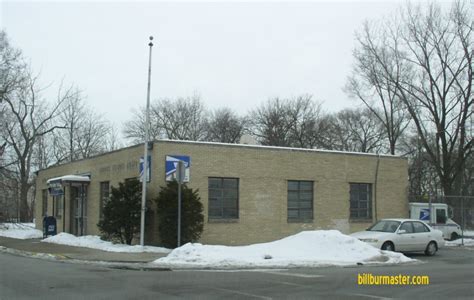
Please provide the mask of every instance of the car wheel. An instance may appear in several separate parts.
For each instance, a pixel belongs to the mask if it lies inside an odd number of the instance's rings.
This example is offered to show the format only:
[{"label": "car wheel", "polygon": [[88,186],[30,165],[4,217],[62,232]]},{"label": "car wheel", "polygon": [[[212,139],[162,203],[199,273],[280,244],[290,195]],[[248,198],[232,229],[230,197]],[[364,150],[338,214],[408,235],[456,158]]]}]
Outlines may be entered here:
[{"label": "car wheel", "polygon": [[425,252],[426,255],[428,256],[432,256],[436,253],[438,249],[437,250],[437,246],[435,242],[431,241],[427,246]]},{"label": "car wheel", "polygon": [[387,242],[383,243],[383,244],[381,248],[382,250],[391,251],[395,251],[395,248],[393,243],[391,242]]},{"label": "car wheel", "polygon": [[455,240],[459,238],[459,235],[455,232],[454,231],[451,235],[451,241]]}]

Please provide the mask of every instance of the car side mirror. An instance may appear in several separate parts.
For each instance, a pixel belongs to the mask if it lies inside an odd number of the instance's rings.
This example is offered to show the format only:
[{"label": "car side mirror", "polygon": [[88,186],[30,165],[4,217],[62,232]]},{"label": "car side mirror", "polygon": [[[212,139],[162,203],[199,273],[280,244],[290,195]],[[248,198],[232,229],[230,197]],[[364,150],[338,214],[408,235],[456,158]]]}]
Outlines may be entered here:
[{"label": "car side mirror", "polygon": [[402,229],[398,231],[398,234],[402,234],[407,233],[405,232],[407,231]]}]

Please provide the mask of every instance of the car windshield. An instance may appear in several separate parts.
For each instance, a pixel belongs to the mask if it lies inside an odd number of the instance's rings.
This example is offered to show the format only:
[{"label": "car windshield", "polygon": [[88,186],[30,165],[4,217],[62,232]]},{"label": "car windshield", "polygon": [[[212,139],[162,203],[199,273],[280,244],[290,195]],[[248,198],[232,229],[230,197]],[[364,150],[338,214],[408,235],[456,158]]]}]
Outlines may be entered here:
[{"label": "car windshield", "polygon": [[399,226],[401,222],[397,221],[387,220],[383,220],[376,223],[367,229],[369,231],[389,232],[395,232]]}]

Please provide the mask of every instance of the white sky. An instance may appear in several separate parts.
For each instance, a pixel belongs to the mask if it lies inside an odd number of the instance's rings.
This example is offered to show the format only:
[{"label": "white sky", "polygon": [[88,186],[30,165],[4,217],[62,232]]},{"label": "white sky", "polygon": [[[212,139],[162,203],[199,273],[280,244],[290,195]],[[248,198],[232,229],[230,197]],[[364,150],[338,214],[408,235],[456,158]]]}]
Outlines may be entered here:
[{"label": "white sky", "polygon": [[[358,104],[355,100],[350,100],[342,90],[351,67],[355,31],[360,29],[364,19],[378,19],[396,10],[405,1],[311,1],[295,3],[291,2],[183,2],[111,2],[24,2],[0,0],[0,27],[6,30],[14,46],[22,49],[36,72],[40,71],[43,84],[58,83],[63,79],[66,84],[74,84],[84,91],[88,102],[99,112],[118,125],[123,121],[130,119],[131,109],[146,105],[146,94],[148,55],[148,35],[154,35],[151,98],[186,96],[198,93],[209,108],[227,106],[242,114],[271,97],[291,97],[307,93],[324,102],[324,110],[331,111]],[[52,88],[48,95],[55,95]]]}]

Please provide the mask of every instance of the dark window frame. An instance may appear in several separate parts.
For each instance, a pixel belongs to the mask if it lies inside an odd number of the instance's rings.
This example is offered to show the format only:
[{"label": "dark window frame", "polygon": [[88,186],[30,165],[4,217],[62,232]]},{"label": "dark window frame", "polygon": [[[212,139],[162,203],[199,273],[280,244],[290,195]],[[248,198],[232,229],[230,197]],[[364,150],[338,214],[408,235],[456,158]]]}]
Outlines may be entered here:
[{"label": "dark window frame", "polygon": [[[103,181],[99,183],[100,190],[99,193],[99,219],[102,220],[103,218],[103,210],[106,200],[107,202],[110,198],[110,181]],[[107,185],[107,189],[104,188],[105,185]],[[106,195],[104,195],[105,193],[106,191]]]},{"label": "dark window frame", "polygon": [[42,192],[42,215],[45,216],[47,215],[48,209],[48,196],[49,192],[48,189],[43,189]]},{"label": "dark window frame", "polygon": [[[312,223],[314,220],[314,181],[306,180],[287,180],[287,223]],[[302,195],[310,190],[302,189],[302,183],[306,184],[310,183],[311,189],[311,201],[304,200]],[[307,211],[310,210],[310,217],[303,216],[302,211]],[[297,212],[297,217],[290,217],[290,211]],[[310,203],[310,207],[301,207],[303,203]],[[297,188],[295,189],[290,186],[297,184]],[[291,197],[296,196],[296,202],[294,199],[290,200]],[[295,203],[299,207],[294,207]],[[290,201],[292,203],[290,206]]]},{"label": "dark window frame", "polygon": [[56,195],[58,196],[53,196],[53,211],[54,215],[57,219],[61,219],[63,215],[64,211],[64,195]]},{"label": "dark window frame", "polygon": [[[351,182],[349,185],[349,217],[351,221],[373,221],[373,214],[372,210],[373,204],[373,190],[372,183],[366,183]],[[366,196],[366,198],[362,200],[364,193]],[[361,207],[363,203],[365,203],[365,207]]]},{"label": "dark window frame", "polygon": [[[240,179],[235,177],[216,177],[208,177],[208,221],[213,222],[230,222],[234,221],[239,220],[240,216],[239,208],[240,206]],[[236,187],[228,188],[224,188],[224,181],[228,180],[236,180]],[[225,209],[229,209],[237,211],[235,216],[226,216]],[[211,187],[211,180],[220,180],[220,187]],[[225,202],[233,199],[235,198],[235,204],[231,206],[225,206]],[[229,191],[235,192],[235,197],[224,197],[225,192],[229,193]],[[221,209],[221,213],[218,215],[211,213],[211,210],[215,211],[216,210]],[[219,207],[213,207],[211,203],[216,203],[216,202],[220,204]],[[220,193],[220,196],[216,196],[217,193]]]}]

